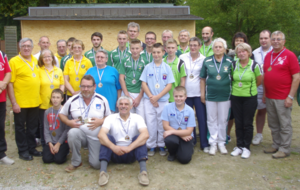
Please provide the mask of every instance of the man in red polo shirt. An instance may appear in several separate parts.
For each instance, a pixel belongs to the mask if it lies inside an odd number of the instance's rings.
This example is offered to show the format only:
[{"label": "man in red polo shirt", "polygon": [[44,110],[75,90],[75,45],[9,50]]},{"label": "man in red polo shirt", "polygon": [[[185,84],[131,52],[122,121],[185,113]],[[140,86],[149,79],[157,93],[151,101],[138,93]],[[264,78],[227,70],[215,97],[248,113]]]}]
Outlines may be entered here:
[{"label": "man in red polo shirt", "polygon": [[7,57],[5,53],[0,51],[0,164],[3,164],[10,165],[14,163],[14,160],[11,159],[6,156],[5,151],[7,150],[7,146],[5,138],[5,126],[6,106],[6,88],[11,78],[11,70],[9,66]]},{"label": "man in red polo shirt", "polygon": [[272,158],[283,158],[289,156],[290,152],[290,147],[292,139],[291,113],[294,96],[299,85],[299,78],[300,80],[298,61],[294,53],[285,48],[285,35],[280,31],[274,31],[271,36],[271,43],[273,50],[266,55],[263,68],[264,70],[264,93],[263,102],[266,102],[268,118],[268,124],[271,130],[273,142],[272,146],[264,150],[265,153],[272,153]]}]

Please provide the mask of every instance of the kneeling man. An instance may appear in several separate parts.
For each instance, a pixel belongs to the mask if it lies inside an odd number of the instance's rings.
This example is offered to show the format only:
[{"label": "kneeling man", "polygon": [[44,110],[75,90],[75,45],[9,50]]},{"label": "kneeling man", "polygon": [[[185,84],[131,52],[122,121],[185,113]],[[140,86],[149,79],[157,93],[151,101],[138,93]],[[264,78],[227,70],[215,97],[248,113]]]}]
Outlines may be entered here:
[{"label": "kneeling man", "polygon": [[99,158],[101,165],[99,181],[100,186],[106,185],[108,182],[109,176],[107,173],[107,166],[109,161],[111,160],[116,163],[133,163],[136,159],[139,163],[140,167],[140,174],[138,175],[139,183],[143,185],[148,185],[149,181],[146,168],[147,152],[146,142],[149,137],[148,131],[145,122],[141,116],[130,112],[133,106],[131,97],[123,96],[119,98],[117,104],[119,109],[119,113],[113,114],[106,118],[98,135],[101,145],[100,154]]},{"label": "kneeling man", "polygon": [[161,118],[163,121],[163,126],[165,131],[163,135],[164,137],[164,141],[169,153],[168,160],[173,162],[176,157],[178,161],[183,164],[186,164],[190,162],[192,157],[194,145],[192,140],[193,138],[193,132],[195,125],[196,127],[194,112],[192,108],[185,104],[185,102],[187,97],[185,88],[181,86],[178,86],[174,88],[173,94],[175,102],[170,103],[165,106],[162,113]]}]

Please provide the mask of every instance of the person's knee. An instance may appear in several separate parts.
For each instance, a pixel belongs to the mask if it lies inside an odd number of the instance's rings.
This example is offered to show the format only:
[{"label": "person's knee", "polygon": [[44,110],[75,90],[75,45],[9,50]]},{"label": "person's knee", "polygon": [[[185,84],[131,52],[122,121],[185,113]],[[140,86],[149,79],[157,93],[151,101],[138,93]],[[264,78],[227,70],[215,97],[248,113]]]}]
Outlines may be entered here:
[{"label": "person's knee", "polygon": [[177,157],[177,160],[182,164],[187,164],[191,161],[192,157],[193,156],[189,156],[183,155],[185,156],[181,156]]},{"label": "person's knee", "polygon": [[100,161],[98,160],[91,160],[90,158],[89,163],[91,166],[92,167],[95,169],[100,169]]},{"label": "person's knee", "polygon": [[80,129],[76,128],[73,128],[69,130],[68,133],[68,142],[75,140],[78,140],[78,133]]},{"label": "person's knee", "polygon": [[62,164],[66,162],[66,158],[55,158],[54,161],[56,164]]},{"label": "person's knee", "polygon": [[175,144],[176,143],[175,138],[176,140],[176,136],[174,135],[170,135],[168,136],[164,139],[164,142],[167,144]]},{"label": "person's knee", "polygon": [[54,162],[53,158],[51,157],[49,157],[43,156],[42,159],[44,163],[50,163]]}]

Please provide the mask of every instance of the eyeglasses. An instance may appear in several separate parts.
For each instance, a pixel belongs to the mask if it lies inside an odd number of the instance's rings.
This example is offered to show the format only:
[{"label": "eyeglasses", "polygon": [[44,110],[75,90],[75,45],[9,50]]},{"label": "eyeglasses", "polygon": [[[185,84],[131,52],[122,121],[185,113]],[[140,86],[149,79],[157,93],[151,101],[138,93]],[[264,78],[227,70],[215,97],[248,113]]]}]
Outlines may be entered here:
[{"label": "eyeglasses", "polygon": [[193,48],[194,47],[198,47],[200,45],[190,45],[188,46]]},{"label": "eyeglasses", "polygon": [[81,89],[89,89],[93,87],[94,86],[80,86]]},{"label": "eyeglasses", "polygon": [[281,42],[280,41],[285,39],[280,38],[273,38],[270,40],[275,41]]}]

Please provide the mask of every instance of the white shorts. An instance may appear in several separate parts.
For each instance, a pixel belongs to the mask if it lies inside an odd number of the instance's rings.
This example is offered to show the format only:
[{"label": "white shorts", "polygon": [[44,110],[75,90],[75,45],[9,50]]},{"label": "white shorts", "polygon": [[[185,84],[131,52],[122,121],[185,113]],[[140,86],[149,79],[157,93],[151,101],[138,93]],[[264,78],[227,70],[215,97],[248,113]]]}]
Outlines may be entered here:
[{"label": "white shorts", "polygon": [[257,103],[258,101],[257,109],[260,110],[261,109],[265,109],[266,107],[266,103],[265,105],[262,101],[263,94],[258,93],[257,96]]}]

